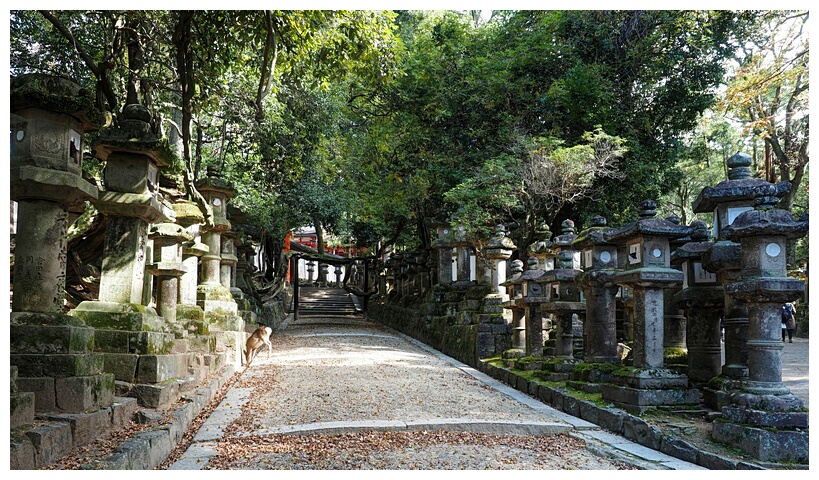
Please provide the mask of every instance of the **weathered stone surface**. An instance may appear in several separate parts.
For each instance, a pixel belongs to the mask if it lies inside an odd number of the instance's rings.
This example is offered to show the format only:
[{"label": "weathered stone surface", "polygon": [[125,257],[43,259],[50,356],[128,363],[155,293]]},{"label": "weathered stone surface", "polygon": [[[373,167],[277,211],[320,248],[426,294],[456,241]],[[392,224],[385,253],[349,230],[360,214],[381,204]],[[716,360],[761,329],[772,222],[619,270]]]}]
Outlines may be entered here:
[{"label": "weathered stone surface", "polygon": [[133,352],[130,345],[130,339],[132,332],[124,330],[111,330],[100,328],[95,329],[95,351],[109,353],[120,353],[124,354]]},{"label": "weathered stone surface", "polygon": [[698,455],[698,449],[690,443],[683,440],[666,435],[662,437],[660,448],[660,451],[679,459],[696,464]]},{"label": "weathered stone surface", "polygon": [[10,395],[10,419],[9,423],[11,428],[32,424],[34,422],[35,406],[35,394],[31,392],[17,392]]},{"label": "weathered stone surface", "polygon": [[[155,467],[151,463],[151,455],[150,451],[151,445],[149,438],[145,438],[141,435],[137,435],[124,443],[118,446],[115,450],[116,457],[107,461],[112,462],[111,468],[123,468],[129,470],[149,470]],[[121,465],[116,467],[113,465]]]},{"label": "weathered stone surface", "polygon": [[32,392],[35,397],[35,411],[54,411],[57,407],[55,394],[54,379],[49,377],[19,377],[17,382],[20,390],[23,392]]},{"label": "weathered stone surface", "polygon": [[175,338],[173,334],[157,332],[132,332],[129,338],[129,351],[141,355],[159,355],[169,353],[172,349]]},{"label": "weathered stone surface", "polygon": [[33,470],[37,468],[37,463],[36,458],[37,452],[29,437],[24,434],[19,432],[12,428],[10,442],[9,466],[11,470]]},{"label": "weathered stone surface", "polygon": [[23,325],[10,325],[10,351],[19,354],[61,354],[90,353],[93,347],[94,335],[94,328],[53,325],[42,326]]},{"label": "weathered stone surface", "polygon": [[26,431],[25,435],[29,439],[35,450],[35,459],[36,467],[40,468],[50,464],[68,454],[74,447],[73,438],[71,428],[68,423],[51,423]]},{"label": "weathered stone surface", "polygon": [[72,81],[59,77],[36,73],[19,75],[12,77],[10,85],[10,107],[13,112],[29,108],[36,108],[69,115],[83,126],[84,131],[90,132],[106,126],[110,121],[110,115],[96,108],[92,97],[88,91]]},{"label": "weathered stone surface", "polygon": [[809,441],[808,433],[804,431],[790,431],[782,430],[778,431],[719,421],[714,423],[712,434],[713,438],[717,441],[728,443],[736,446],[760,460],[765,461],[808,463],[809,459]]},{"label": "weathered stone surface", "polygon": [[139,384],[134,386],[130,393],[138,400],[140,406],[151,408],[166,408],[173,404],[178,397],[179,386],[174,382],[170,382],[162,385],[146,384]]},{"label": "weathered stone surface", "polygon": [[93,442],[96,438],[106,435],[112,428],[110,408],[105,408],[94,411],[81,413],[75,413],[57,414],[48,416],[48,420],[54,422],[63,422],[70,426],[74,448],[86,445]]},{"label": "weathered stone surface", "polygon": [[614,383],[628,387],[644,389],[667,388],[687,388],[687,377],[664,368],[655,368],[651,369],[643,368],[636,368],[626,372],[618,372],[612,379]]},{"label": "weathered stone surface", "polygon": [[110,406],[111,430],[118,430],[129,425],[133,417],[139,406],[136,398],[128,397],[116,397]]},{"label": "weathered stone surface", "polygon": [[138,303],[122,303],[99,301],[86,301],[77,306],[70,314],[84,320],[87,325],[100,329],[134,331],[161,331],[164,323],[153,308],[143,306]]},{"label": "weathered stone surface", "polygon": [[626,438],[639,444],[656,450],[660,449],[662,434],[658,428],[635,416],[629,415],[624,418],[622,433]]},{"label": "weathered stone surface", "polygon": [[809,428],[808,421],[808,412],[804,411],[769,411],[757,410],[746,407],[728,406],[723,408],[723,419],[737,423],[753,425],[761,428],[790,429],[798,428],[805,429]]},{"label": "weathered stone surface", "polygon": [[55,379],[55,388],[57,405],[61,410],[72,413],[84,412],[99,409],[109,405],[113,401],[114,383],[114,374],[106,374],[90,376],[79,376]]},{"label": "weathered stone surface", "polygon": [[181,378],[187,375],[187,356],[180,354],[156,355],[145,354],[139,357],[137,369],[136,381],[142,383],[158,383],[177,378]]},{"label": "weathered stone surface", "polygon": [[623,410],[611,408],[600,408],[598,412],[598,425],[602,428],[615,432],[622,432],[624,428],[624,423],[625,419],[628,415]]},{"label": "weathered stone surface", "polygon": [[11,354],[10,359],[11,364],[18,365],[20,375],[31,377],[37,376],[62,377],[90,375],[102,373],[104,368],[104,358],[98,354],[69,354],[23,355]]},{"label": "weathered stone surface", "polygon": [[645,406],[680,405],[697,405],[699,402],[699,392],[695,389],[657,389],[631,388],[619,386],[607,385],[602,385],[602,394],[604,399],[622,404],[625,409],[627,404],[638,407]]},{"label": "weathered stone surface", "polygon": [[116,380],[130,383],[135,382],[137,365],[139,360],[139,356],[135,354],[117,353],[104,353],[105,371],[113,374]]},{"label": "weathered stone surface", "polygon": [[[96,200],[99,193],[96,186],[76,174],[31,166],[21,166],[10,169],[10,198],[18,202],[29,201],[53,202],[54,206],[70,212],[83,212],[85,201]],[[18,224],[18,234],[21,225]]]}]

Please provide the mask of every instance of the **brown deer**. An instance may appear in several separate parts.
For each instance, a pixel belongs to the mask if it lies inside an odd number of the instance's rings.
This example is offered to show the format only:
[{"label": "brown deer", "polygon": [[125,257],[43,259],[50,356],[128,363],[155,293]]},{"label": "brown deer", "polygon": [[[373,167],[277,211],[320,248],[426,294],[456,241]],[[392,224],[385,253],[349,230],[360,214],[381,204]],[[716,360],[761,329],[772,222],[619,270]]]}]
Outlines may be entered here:
[{"label": "brown deer", "polygon": [[272,345],[270,339],[273,330],[269,327],[261,325],[249,337],[246,342],[246,348],[244,352],[245,360],[245,365],[249,366],[260,348],[266,345],[268,349],[268,359],[270,358],[272,351]]}]

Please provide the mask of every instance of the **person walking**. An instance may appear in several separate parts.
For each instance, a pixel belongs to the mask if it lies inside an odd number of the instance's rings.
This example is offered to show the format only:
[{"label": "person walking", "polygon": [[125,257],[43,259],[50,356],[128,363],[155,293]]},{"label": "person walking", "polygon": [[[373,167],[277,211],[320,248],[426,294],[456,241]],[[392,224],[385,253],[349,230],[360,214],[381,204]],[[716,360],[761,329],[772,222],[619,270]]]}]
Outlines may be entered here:
[{"label": "person walking", "polygon": [[787,334],[789,343],[793,343],[792,339],[796,324],[795,317],[795,306],[791,303],[785,303],[782,308],[782,341],[785,342],[786,332]]}]

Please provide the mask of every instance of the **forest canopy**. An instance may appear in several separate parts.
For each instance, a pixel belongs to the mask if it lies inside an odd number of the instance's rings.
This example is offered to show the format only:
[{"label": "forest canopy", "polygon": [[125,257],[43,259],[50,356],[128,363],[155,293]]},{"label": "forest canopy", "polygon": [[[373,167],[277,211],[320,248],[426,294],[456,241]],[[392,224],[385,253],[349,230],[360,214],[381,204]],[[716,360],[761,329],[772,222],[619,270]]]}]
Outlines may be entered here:
[{"label": "forest canopy", "polygon": [[[177,188],[207,211],[194,185],[211,166],[236,187],[235,205],[245,211],[271,250],[280,252],[287,232],[309,224],[329,236],[322,241],[364,246],[379,254],[389,249],[429,247],[433,221],[452,219],[475,236],[489,236],[497,223],[506,225],[516,245],[529,245],[543,224],[555,232],[567,217],[583,227],[593,215],[604,215],[612,225],[633,220],[639,200],[659,199],[662,211],[693,221],[690,204],[700,188],[724,179],[724,159],[740,150],[753,155],[757,171],[770,181],[790,180],[795,186],[783,205],[798,214],[807,210],[808,80],[807,11],[595,11],[591,10],[471,11],[305,10],[202,10],[52,11],[14,10],[10,12],[10,76],[36,72],[70,78],[91,93],[99,109],[110,113],[116,126],[125,105],[139,102],[150,110],[153,130],[173,144],[178,158],[162,175],[165,187]],[[87,153],[84,167],[104,188],[99,163]]]}]

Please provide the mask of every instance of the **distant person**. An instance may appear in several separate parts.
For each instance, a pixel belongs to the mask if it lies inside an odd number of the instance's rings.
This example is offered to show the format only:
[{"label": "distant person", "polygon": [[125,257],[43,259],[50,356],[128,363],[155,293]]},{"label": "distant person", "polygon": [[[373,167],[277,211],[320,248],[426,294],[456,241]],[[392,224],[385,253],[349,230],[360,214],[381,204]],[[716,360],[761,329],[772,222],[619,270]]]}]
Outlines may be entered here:
[{"label": "distant person", "polygon": [[793,344],[792,339],[796,324],[795,317],[795,306],[791,303],[787,303],[782,306],[781,322],[782,332],[782,341],[785,342],[786,332],[789,342]]}]

